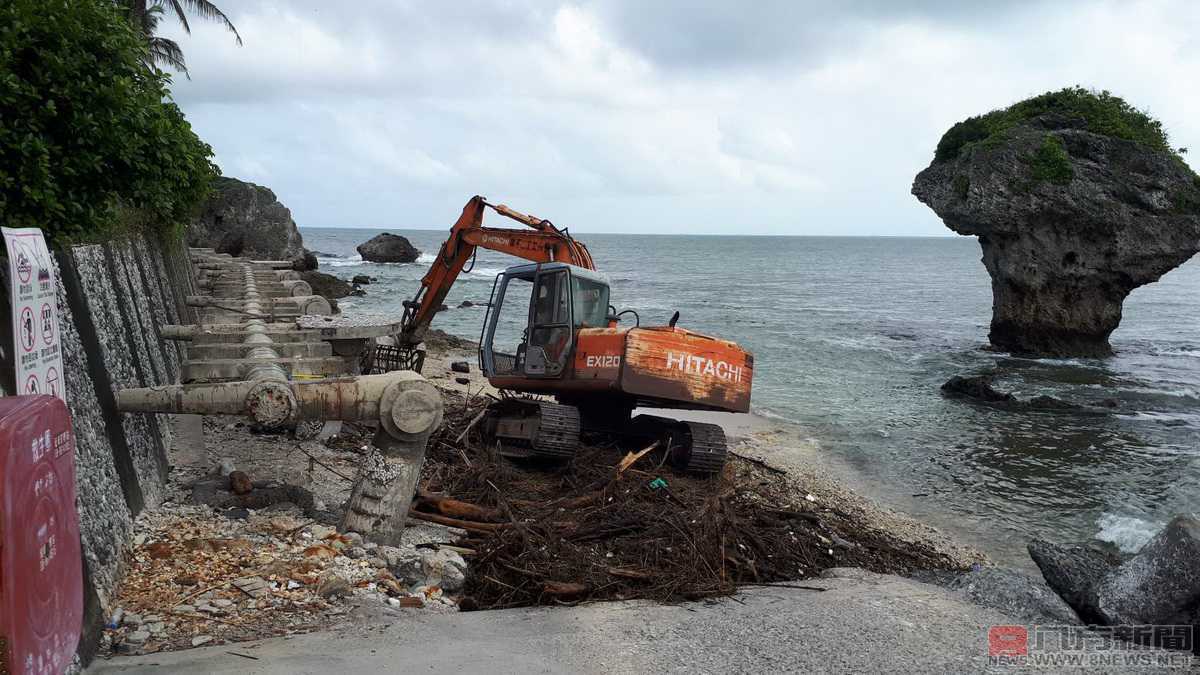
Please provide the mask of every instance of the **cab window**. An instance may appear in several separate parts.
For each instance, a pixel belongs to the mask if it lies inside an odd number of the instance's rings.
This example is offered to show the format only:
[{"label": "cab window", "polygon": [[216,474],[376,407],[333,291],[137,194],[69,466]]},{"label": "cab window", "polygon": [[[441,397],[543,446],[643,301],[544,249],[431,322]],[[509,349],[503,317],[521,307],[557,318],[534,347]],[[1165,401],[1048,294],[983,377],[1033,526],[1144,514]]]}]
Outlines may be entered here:
[{"label": "cab window", "polygon": [[572,275],[572,289],[574,324],[578,328],[597,328],[606,326],[609,302],[609,289],[607,285],[602,283]]}]

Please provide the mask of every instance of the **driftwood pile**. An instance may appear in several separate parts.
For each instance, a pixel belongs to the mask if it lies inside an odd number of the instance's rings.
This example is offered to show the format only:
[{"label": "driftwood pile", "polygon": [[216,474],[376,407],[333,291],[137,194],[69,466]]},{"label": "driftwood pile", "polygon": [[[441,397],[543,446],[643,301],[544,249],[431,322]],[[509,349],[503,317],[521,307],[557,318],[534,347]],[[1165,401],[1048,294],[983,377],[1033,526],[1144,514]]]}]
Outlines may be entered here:
[{"label": "driftwood pile", "polygon": [[815,501],[780,471],[733,455],[721,476],[705,477],[683,475],[664,465],[662,451],[604,445],[584,447],[568,465],[518,463],[500,457],[482,441],[474,424],[490,399],[448,396],[446,421],[431,440],[419,491],[409,517],[459,527],[469,534],[455,545],[469,556],[470,566],[462,609],[487,609],[605,599],[647,598],[664,601],[726,595],[745,584],[771,584],[812,577],[829,567],[858,566],[881,573],[950,567],[951,561],[933,551],[894,541]]}]

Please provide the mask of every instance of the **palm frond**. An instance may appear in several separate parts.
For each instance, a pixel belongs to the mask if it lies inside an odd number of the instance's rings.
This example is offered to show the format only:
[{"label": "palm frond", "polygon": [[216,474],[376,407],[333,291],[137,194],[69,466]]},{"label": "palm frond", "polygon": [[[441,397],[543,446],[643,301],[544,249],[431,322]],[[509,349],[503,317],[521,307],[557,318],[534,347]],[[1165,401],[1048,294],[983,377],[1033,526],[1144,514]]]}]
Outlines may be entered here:
[{"label": "palm frond", "polygon": [[183,8],[187,8],[203,18],[223,23],[227,29],[234,34],[238,45],[242,46],[242,40],[235,26],[219,8],[207,0],[169,0],[177,14],[182,18]]},{"label": "palm frond", "polygon": [[169,38],[153,37],[149,41],[149,55],[153,65],[166,65],[177,71],[181,72],[190,80],[190,75],[187,69],[183,53],[178,44]]},{"label": "palm frond", "polygon": [[182,26],[186,34],[191,35],[191,30],[184,7],[180,0],[155,0],[161,7],[164,3],[169,5],[172,11]]}]

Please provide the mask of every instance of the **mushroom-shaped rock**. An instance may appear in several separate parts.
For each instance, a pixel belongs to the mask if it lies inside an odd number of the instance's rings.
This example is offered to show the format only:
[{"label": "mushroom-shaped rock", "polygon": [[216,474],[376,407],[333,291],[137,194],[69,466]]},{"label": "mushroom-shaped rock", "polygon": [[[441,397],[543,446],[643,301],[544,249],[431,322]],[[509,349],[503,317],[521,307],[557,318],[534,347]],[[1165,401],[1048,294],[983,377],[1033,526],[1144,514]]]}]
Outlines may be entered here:
[{"label": "mushroom-shaped rock", "polygon": [[1074,88],[1046,94],[956,124],[941,138],[933,163],[917,175],[911,191],[957,233],[978,236],[993,289],[993,313],[989,338],[994,347],[1021,354],[1097,357],[1111,355],[1109,336],[1120,323],[1124,298],[1135,288],[1153,282],[1200,251],[1200,179],[1171,148],[1160,124],[1113,95]]},{"label": "mushroom-shaped rock", "polygon": [[421,253],[405,237],[385,232],[374,237],[355,248],[365,261],[384,263],[406,263],[416,261]]}]

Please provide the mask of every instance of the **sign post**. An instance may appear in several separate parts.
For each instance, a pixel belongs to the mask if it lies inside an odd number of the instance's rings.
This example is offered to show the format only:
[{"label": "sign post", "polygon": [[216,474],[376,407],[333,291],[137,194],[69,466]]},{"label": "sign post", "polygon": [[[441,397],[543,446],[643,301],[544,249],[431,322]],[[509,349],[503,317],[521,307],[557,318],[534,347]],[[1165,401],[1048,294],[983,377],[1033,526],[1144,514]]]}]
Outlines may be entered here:
[{"label": "sign post", "polygon": [[37,228],[0,228],[4,238],[9,257],[10,273],[10,293],[13,321],[16,382],[17,395],[49,394],[65,401],[65,386],[60,375],[63,371],[59,331],[56,285],[51,259],[42,231]]}]

